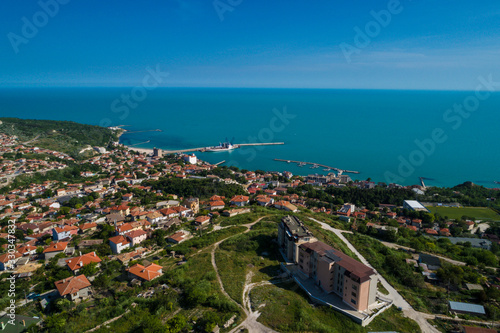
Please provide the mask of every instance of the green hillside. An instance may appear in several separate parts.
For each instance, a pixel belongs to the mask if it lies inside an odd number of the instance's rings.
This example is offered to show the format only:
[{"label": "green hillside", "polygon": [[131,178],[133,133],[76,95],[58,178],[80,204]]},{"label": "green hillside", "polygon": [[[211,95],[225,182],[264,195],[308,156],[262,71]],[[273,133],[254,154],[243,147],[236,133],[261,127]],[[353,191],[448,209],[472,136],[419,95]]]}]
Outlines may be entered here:
[{"label": "green hillside", "polygon": [[42,148],[50,149],[66,153],[75,158],[81,157],[79,152],[88,145],[106,147],[113,141],[118,141],[118,137],[115,132],[107,128],[91,125],[81,124],[69,121],[36,120],[30,119],[8,118],[0,118],[0,133],[4,133],[10,135],[16,135],[20,141],[30,146],[36,146]]}]

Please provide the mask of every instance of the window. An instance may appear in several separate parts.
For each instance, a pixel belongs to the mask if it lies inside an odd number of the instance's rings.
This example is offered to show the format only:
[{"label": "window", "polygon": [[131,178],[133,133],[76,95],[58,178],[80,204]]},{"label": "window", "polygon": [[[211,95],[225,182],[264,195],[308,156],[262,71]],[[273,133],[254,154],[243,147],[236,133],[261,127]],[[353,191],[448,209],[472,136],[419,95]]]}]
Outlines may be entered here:
[{"label": "window", "polygon": [[353,299],[351,299],[351,303],[354,304],[356,304],[356,301]]},{"label": "window", "polygon": [[354,286],[353,284],[352,289],[356,291],[358,290],[358,287],[355,285]]},{"label": "window", "polygon": [[355,292],[353,292],[350,294],[354,297],[358,297],[357,296]]}]

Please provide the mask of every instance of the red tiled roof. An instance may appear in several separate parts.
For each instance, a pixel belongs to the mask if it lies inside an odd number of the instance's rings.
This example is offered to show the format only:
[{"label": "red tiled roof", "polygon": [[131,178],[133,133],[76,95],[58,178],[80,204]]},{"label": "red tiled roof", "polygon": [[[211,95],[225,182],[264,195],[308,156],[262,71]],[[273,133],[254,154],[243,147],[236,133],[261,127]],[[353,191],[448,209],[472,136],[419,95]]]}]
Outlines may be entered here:
[{"label": "red tiled roof", "polygon": [[120,236],[116,236],[109,238],[109,241],[115,244],[126,244],[130,242],[122,235],[118,235]]},{"label": "red tiled roof", "polygon": [[69,242],[59,242],[57,243],[53,243],[46,248],[43,252],[43,253],[47,253],[54,252],[62,251],[66,250],[68,243]]},{"label": "red tiled roof", "polygon": [[147,232],[141,229],[142,230],[136,230],[126,233],[125,235],[130,238],[133,239],[147,234]]},{"label": "red tiled roof", "polygon": [[162,266],[157,265],[153,263],[151,263],[151,264],[145,267],[139,264],[136,264],[128,269],[128,272],[143,279],[147,281],[150,281],[162,275],[163,274],[159,272],[162,268]]},{"label": "red tiled roof", "polygon": [[73,294],[77,292],[82,289],[89,287],[91,285],[88,279],[83,274],[78,276],[74,276],[55,282],[55,285],[60,295],[64,296],[68,294]]},{"label": "red tiled roof", "polygon": [[72,258],[66,260],[66,263],[71,270],[73,271],[93,262],[99,263],[101,260],[96,254],[95,252],[91,252],[78,257]]},{"label": "red tiled roof", "polygon": [[248,196],[238,195],[234,197],[231,200],[231,202],[245,202],[249,200],[249,197]]}]

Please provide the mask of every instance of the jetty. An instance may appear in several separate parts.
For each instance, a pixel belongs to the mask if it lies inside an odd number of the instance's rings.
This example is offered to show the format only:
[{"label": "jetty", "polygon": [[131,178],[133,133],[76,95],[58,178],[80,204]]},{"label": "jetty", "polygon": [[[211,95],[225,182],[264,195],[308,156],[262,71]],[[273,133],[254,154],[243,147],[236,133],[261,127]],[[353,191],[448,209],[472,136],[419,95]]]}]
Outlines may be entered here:
[{"label": "jetty", "polygon": [[214,165],[214,166],[218,166],[226,162],[225,160],[222,161],[215,164]]},{"label": "jetty", "polygon": [[[194,151],[204,152],[208,149],[212,148],[210,147],[198,147],[200,148],[195,148],[176,150],[163,150],[161,151],[165,154],[172,154],[190,152],[196,152]],[[268,143],[250,143],[234,144],[234,149],[235,149],[247,146],[256,146],[277,145],[284,145],[284,142],[272,142]]]},{"label": "jetty", "polygon": [[425,188],[426,188],[426,186],[424,182],[424,178],[423,177],[419,177],[421,184],[422,187]]},{"label": "jetty", "polygon": [[145,144],[150,142],[150,140],[147,140],[147,141],[134,144],[129,145],[127,146],[131,147],[139,145]]},{"label": "jetty", "polygon": [[127,134],[139,133],[146,132],[162,132],[162,130],[160,129],[155,129],[153,130],[149,130],[135,131],[131,131],[125,130]]},{"label": "jetty", "polygon": [[324,171],[328,171],[333,170],[339,173],[346,173],[359,174],[360,172],[358,171],[346,170],[317,163],[312,162],[300,161],[281,159],[277,159],[276,157],[275,161],[290,163],[295,163],[299,166],[312,165],[311,169],[312,168],[316,168],[320,167],[324,168]]}]

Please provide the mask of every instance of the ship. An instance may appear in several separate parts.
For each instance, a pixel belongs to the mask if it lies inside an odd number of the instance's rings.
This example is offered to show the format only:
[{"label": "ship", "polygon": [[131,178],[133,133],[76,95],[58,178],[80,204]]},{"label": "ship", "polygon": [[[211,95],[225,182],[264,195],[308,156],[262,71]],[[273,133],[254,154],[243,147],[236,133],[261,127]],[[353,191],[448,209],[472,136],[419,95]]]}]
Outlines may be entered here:
[{"label": "ship", "polygon": [[237,148],[236,146],[229,142],[223,142],[218,145],[219,146],[207,147],[205,151],[208,152],[217,152],[230,151]]}]

